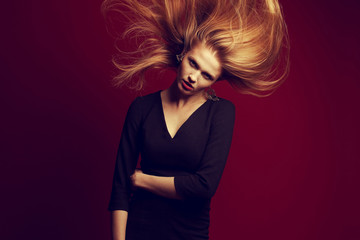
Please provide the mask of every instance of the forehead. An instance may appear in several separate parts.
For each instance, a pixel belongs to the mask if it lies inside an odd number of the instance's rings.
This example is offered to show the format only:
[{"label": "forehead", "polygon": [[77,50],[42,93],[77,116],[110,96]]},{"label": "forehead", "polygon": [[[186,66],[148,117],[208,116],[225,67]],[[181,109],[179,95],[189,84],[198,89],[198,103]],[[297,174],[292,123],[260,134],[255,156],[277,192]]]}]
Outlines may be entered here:
[{"label": "forehead", "polygon": [[203,43],[197,43],[188,53],[188,57],[192,57],[196,61],[199,66],[201,70],[206,72],[217,78],[220,76],[222,67],[218,57],[217,56],[215,51],[214,51]]}]

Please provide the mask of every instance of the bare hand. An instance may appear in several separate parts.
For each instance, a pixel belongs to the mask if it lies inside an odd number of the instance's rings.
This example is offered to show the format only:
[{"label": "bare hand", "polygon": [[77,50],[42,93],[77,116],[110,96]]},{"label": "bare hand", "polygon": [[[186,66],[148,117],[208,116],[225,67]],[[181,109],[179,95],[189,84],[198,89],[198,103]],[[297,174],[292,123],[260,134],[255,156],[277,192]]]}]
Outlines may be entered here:
[{"label": "bare hand", "polygon": [[136,169],[135,171],[130,177],[132,184],[132,186],[136,188],[140,186],[140,180],[143,174],[143,173],[140,169]]}]

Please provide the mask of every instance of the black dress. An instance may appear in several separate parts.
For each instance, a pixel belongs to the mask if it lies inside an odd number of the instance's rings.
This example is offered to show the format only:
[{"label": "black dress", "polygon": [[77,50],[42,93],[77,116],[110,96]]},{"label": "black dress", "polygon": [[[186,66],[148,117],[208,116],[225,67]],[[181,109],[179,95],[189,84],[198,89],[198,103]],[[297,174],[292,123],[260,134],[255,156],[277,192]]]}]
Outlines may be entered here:
[{"label": "black dress", "polygon": [[[108,210],[128,210],[128,220],[126,234],[126,240],[145,240],[149,239],[164,240],[185,240],[208,239],[210,201],[219,183],[226,161],[230,147],[233,129],[235,112],[234,106],[230,101],[222,99],[218,101],[208,100],[195,111],[184,123],[172,139],[165,124],[160,91],[143,97],[136,98],[129,108],[123,129],[116,162],[111,197]],[[144,173],[159,176],[174,176],[176,191],[184,200],[177,200],[164,198],[144,190],[131,191],[130,176],[136,167],[140,152],[141,158],[141,168]]]}]

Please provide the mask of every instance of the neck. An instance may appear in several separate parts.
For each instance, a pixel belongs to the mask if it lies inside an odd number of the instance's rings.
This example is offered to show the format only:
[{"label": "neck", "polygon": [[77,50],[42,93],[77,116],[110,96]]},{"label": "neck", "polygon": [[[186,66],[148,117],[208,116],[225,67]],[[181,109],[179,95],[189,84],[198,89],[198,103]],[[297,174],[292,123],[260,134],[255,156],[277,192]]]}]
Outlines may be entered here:
[{"label": "neck", "polygon": [[201,102],[205,102],[206,98],[204,92],[202,91],[193,95],[185,95],[180,92],[176,81],[174,81],[172,85],[167,89],[164,91],[164,95],[169,102],[178,106],[183,106],[189,104],[195,104]]}]

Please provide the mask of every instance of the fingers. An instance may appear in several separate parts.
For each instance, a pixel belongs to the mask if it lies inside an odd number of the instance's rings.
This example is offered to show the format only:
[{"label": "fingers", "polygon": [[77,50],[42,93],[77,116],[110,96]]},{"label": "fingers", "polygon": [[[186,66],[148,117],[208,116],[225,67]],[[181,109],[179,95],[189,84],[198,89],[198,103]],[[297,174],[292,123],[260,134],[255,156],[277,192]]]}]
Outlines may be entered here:
[{"label": "fingers", "polygon": [[134,173],[130,176],[130,178],[132,185],[134,191],[138,186],[138,181],[141,174],[142,174],[144,173],[140,170],[142,169],[135,169]]}]

